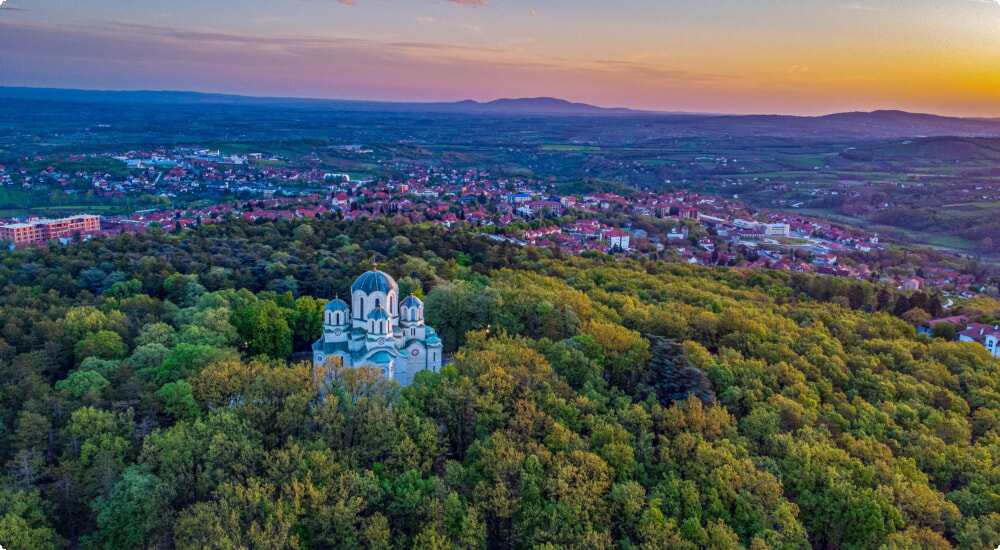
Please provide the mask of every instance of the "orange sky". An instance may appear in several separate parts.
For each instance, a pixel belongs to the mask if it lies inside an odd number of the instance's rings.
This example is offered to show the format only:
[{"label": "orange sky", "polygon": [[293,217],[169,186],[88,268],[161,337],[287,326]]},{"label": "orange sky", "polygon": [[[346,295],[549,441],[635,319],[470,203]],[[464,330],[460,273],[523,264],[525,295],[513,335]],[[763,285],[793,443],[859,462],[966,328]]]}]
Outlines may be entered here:
[{"label": "orange sky", "polygon": [[1000,117],[1000,4],[993,0],[756,0],[624,0],[612,3],[589,0],[465,0],[271,0],[173,0],[169,2],[96,0],[71,4],[55,0],[7,0],[0,10],[0,85],[103,89],[171,89],[259,95],[411,101],[489,100],[501,97],[551,96],[602,105],[673,111],[814,114],[851,110],[898,109],[955,115]]}]

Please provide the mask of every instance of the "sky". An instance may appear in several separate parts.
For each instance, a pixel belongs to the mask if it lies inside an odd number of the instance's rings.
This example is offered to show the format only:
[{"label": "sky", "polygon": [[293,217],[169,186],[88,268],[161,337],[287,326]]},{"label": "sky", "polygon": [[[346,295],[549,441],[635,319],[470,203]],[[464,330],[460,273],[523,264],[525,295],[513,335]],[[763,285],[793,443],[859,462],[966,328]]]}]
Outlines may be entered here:
[{"label": "sky", "polygon": [[0,0],[0,86],[17,86],[117,90],[185,90],[246,95],[392,101],[447,101],[549,96],[604,106],[668,111],[818,115],[836,112],[893,109],[949,115],[1000,117],[1000,0],[157,0]]}]

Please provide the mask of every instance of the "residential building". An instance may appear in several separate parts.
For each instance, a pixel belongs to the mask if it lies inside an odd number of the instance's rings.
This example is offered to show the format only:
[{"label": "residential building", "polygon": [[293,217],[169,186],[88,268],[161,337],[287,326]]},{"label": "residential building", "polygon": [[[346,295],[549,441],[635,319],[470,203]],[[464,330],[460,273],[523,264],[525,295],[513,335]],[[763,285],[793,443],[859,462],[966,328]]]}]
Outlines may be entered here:
[{"label": "residential building", "polygon": [[72,217],[57,219],[43,219],[33,220],[22,223],[13,223],[0,226],[0,239],[9,240],[17,244],[35,242],[45,242],[54,239],[72,236],[76,234],[87,234],[100,231],[100,217],[95,215],[78,215]]}]

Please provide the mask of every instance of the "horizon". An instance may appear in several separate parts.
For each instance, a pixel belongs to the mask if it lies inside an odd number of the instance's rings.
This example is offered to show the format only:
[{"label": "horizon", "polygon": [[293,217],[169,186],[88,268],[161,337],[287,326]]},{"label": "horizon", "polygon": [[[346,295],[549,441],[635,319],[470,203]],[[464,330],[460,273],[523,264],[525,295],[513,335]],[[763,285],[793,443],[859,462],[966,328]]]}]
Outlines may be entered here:
[{"label": "horizon", "polygon": [[838,0],[829,4],[790,4],[785,0],[763,0],[751,5],[733,0],[714,0],[696,5],[627,1],[611,5],[591,0],[534,2],[509,0],[303,0],[283,2],[221,0],[210,5],[184,0],[165,5],[142,2],[124,4],[103,0],[77,5],[48,0],[6,0],[0,8],[0,48],[6,58],[0,86],[100,90],[182,90],[243,96],[417,103],[553,96],[567,101],[648,111],[816,116],[842,112],[889,110],[978,118],[1000,118],[1000,3],[993,0],[912,0],[902,7],[898,0]]},{"label": "horizon", "polygon": [[[603,105],[549,96],[513,97],[498,97],[490,99],[478,99],[466,98],[455,100],[420,100],[416,101],[396,100],[379,100],[333,97],[250,95],[245,94],[221,92],[208,92],[196,90],[166,89],[112,89],[15,86],[0,85],[0,90],[9,89],[37,90],[67,92],[108,93],[191,94],[228,97],[244,99],[304,101],[410,105],[452,105],[469,102],[485,105],[502,101],[554,100],[568,104],[587,106],[609,111],[630,111],[637,114],[668,115],[735,116],[784,116],[806,118],[819,118],[833,115],[858,113],[865,114],[896,112],[908,114],[972,120],[1000,120],[1000,117],[951,115],[931,112],[911,111],[887,107],[862,110],[821,112],[814,114],[797,114],[774,112],[748,112],[744,113],[726,112],[711,112],[677,111],[635,109],[614,105]],[[630,114],[627,112],[609,112],[608,114]]]}]

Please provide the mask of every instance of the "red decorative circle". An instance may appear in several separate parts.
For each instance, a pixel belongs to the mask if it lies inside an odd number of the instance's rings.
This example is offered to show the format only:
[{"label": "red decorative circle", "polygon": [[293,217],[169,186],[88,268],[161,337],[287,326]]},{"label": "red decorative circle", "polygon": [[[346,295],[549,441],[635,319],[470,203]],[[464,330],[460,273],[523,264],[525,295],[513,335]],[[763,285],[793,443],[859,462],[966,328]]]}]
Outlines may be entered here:
[{"label": "red decorative circle", "polygon": [[419,355],[419,351],[418,349],[414,349],[411,351],[411,355],[415,356]]}]

